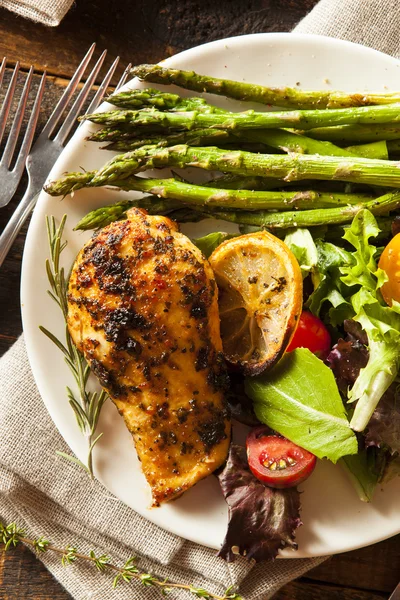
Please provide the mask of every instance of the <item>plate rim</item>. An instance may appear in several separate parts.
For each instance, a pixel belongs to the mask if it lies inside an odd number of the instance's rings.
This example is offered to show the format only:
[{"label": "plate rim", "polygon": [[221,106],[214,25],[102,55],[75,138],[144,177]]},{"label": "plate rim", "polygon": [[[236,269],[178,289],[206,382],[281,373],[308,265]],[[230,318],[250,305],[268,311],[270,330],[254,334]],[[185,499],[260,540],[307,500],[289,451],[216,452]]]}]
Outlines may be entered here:
[{"label": "plate rim", "polygon": [[[383,57],[394,65],[400,67],[400,60],[372,48],[357,43],[321,35],[285,32],[276,32],[266,33],[260,32],[215,40],[183,51],[175,55],[162,60],[158,63],[166,67],[180,59],[195,58],[199,54],[207,53],[222,45],[232,44],[251,43],[253,39],[262,38],[279,41],[288,38],[300,44],[314,40],[335,47],[346,47],[350,50],[369,54],[375,56]],[[29,225],[23,254],[21,274],[21,310],[23,327],[27,352],[33,375],[40,394],[51,419],[68,446],[75,452],[72,442],[63,434],[63,427],[52,408],[53,405],[46,400],[47,395],[40,392],[45,386],[40,374],[41,369],[37,365],[35,343],[29,332],[31,327],[28,323],[27,311],[26,307],[29,303],[28,280],[26,273],[29,267],[29,251],[34,241],[34,228],[31,224],[34,218]],[[357,543],[344,549],[338,550],[334,553],[349,551],[376,543],[400,533],[400,528],[394,532],[380,537],[374,537],[373,541],[366,543]],[[167,523],[160,524],[157,519],[149,518],[149,515],[136,510],[143,517],[165,530],[183,538],[182,534],[172,528],[168,528]],[[302,558],[315,556],[316,555],[299,550],[295,553],[286,553],[279,558]],[[50,178],[53,170],[57,170],[57,165],[63,161],[63,156],[68,150],[69,145],[75,138],[75,134],[55,163],[48,176]],[[204,543],[185,534],[184,538],[204,546],[217,549],[217,545]],[[41,206],[47,195],[41,190],[37,206]],[[323,553],[319,553],[319,557],[332,554],[332,550],[328,549]],[[132,78],[125,85],[138,79]],[[97,110],[104,108],[104,101]]]}]

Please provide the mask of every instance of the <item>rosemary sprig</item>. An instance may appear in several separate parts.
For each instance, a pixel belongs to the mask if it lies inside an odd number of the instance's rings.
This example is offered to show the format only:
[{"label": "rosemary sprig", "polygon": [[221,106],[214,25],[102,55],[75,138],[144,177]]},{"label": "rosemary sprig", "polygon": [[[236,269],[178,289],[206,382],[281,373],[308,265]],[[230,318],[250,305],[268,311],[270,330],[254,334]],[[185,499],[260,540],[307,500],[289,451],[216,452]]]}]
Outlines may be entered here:
[{"label": "rosemary sprig", "polygon": [[151,586],[158,587],[164,596],[174,588],[185,590],[194,596],[208,600],[244,600],[232,587],[228,588],[223,596],[211,593],[202,588],[198,588],[190,585],[170,582],[154,575],[143,571],[137,566],[137,557],[131,557],[121,566],[113,565],[109,556],[105,554],[97,556],[92,549],[88,555],[79,553],[74,546],[68,545],[64,548],[55,547],[47,540],[42,537],[35,539],[25,537],[25,532],[14,523],[6,525],[0,522],[0,543],[4,544],[5,551],[21,542],[33,549],[38,553],[50,551],[60,555],[63,566],[67,566],[79,561],[87,561],[93,563],[99,572],[109,570],[116,573],[113,582],[113,588],[120,582],[130,583],[134,580],[145,586]]},{"label": "rosemary sprig", "polygon": [[[90,373],[90,368],[81,352],[77,349],[73,343],[67,327],[65,331],[65,344],[44,327],[40,326],[41,331],[55,344],[64,355],[65,360],[69,367],[77,384],[78,394],[76,395],[72,389],[67,386],[67,395],[69,403],[74,412],[80,430],[88,439],[88,456],[86,465],[75,457],[63,452],[57,452],[58,455],[71,461],[83,468],[93,477],[93,448],[103,434],[95,435],[102,406],[107,398],[107,394],[103,389],[100,393],[88,391],[87,386]],[[50,253],[50,258],[46,260],[46,271],[50,287],[48,291],[49,295],[58,304],[66,324],[68,311],[67,294],[69,276],[65,274],[65,270],[60,264],[60,257],[68,242],[62,240],[67,216],[65,214],[57,228],[54,217],[46,218],[46,223]]]}]

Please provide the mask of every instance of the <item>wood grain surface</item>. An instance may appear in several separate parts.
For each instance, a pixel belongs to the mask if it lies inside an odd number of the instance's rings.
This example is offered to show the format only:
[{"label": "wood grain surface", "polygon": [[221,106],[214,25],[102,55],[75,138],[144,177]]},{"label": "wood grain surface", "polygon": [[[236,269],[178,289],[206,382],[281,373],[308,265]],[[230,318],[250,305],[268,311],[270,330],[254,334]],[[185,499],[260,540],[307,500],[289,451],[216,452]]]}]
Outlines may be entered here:
[{"label": "wood grain surface", "polygon": [[[126,0],[119,2],[117,8],[104,0],[78,0],[58,28],[48,28],[20,18],[0,8],[0,54],[8,56],[10,66],[18,59],[25,70],[33,63],[39,75],[45,68],[51,76],[48,81],[40,121],[40,128],[45,123],[54,105],[89,45],[94,41],[98,43],[96,56],[106,47],[109,51],[109,64],[115,56],[120,55],[122,60],[114,80],[114,84],[127,63],[154,62],[187,48],[226,36],[265,31],[288,31],[316,4],[316,0],[182,0]],[[376,600],[388,597],[400,578],[400,535],[373,546],[331,558],[301,579],[287,585],[275,596],[275,600]],[[56,582],[38,559],[27,548],[19,547],[6,553],[0,552],[0,600],[70,600],[71,596]],[[0,272],[0,354],[4,353],[21,333],[19,290],[21,260],[27,227],[26,225],[15,243]],[[26,182],[22,181],[17,194],[10,205],[0,211],[0,230],[2,230],[23,192]],[[139,598],[140,591],[133,584],[132,597]],[[23,78],[22,74],[18,86],[22,88]]]}]

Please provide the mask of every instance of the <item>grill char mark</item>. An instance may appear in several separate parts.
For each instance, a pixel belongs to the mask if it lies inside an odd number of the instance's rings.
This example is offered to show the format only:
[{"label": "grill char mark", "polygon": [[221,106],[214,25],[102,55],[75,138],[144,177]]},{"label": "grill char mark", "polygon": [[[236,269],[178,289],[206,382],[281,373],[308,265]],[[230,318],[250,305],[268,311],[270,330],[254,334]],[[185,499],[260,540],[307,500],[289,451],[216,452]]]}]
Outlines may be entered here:
[{"label": "grill char mark", "polygon": [[219,336],[216,286],[209,266],[195,247],[176,231],[174,224],[163,217],[148,217],[142,211],[132,210],[127,221],[113,223],[91,239],[78,257],[72,274],[69,291],[69,322],[71,333],[92,366],[95,373],[116,404],[134,438],[143,469],[152,488],[154,505],[176,497],[198,480],[213,471],[226,457],[230,434],[230,424],[224,396],[227,380]]}]

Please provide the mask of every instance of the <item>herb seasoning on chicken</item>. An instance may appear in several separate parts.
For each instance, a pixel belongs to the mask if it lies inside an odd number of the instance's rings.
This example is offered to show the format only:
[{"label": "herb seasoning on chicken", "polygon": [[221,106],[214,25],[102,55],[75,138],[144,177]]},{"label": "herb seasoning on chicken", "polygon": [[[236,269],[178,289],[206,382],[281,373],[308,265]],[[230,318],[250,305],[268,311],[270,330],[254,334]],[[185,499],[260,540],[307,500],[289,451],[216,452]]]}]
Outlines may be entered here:
[{"label": "herb seasoning on chicken", "polygon": [[211,473],[226,460],[230,438],[230,424],[224,396],[227,380],[223,359],[219,325],[217,289],[211,268],[200,252],[187,237],[177,231],[177,225],[166,217],[150,216],[138,209],[130,209],[127,220],[113,223],[94,235],[78,255],[70,277],[68,300],[68,326],[74,342],[84,354],[94,372],[115,403],[134,439],[144,473],[152,490],[154,505],[176,498],[195,483]]}]

